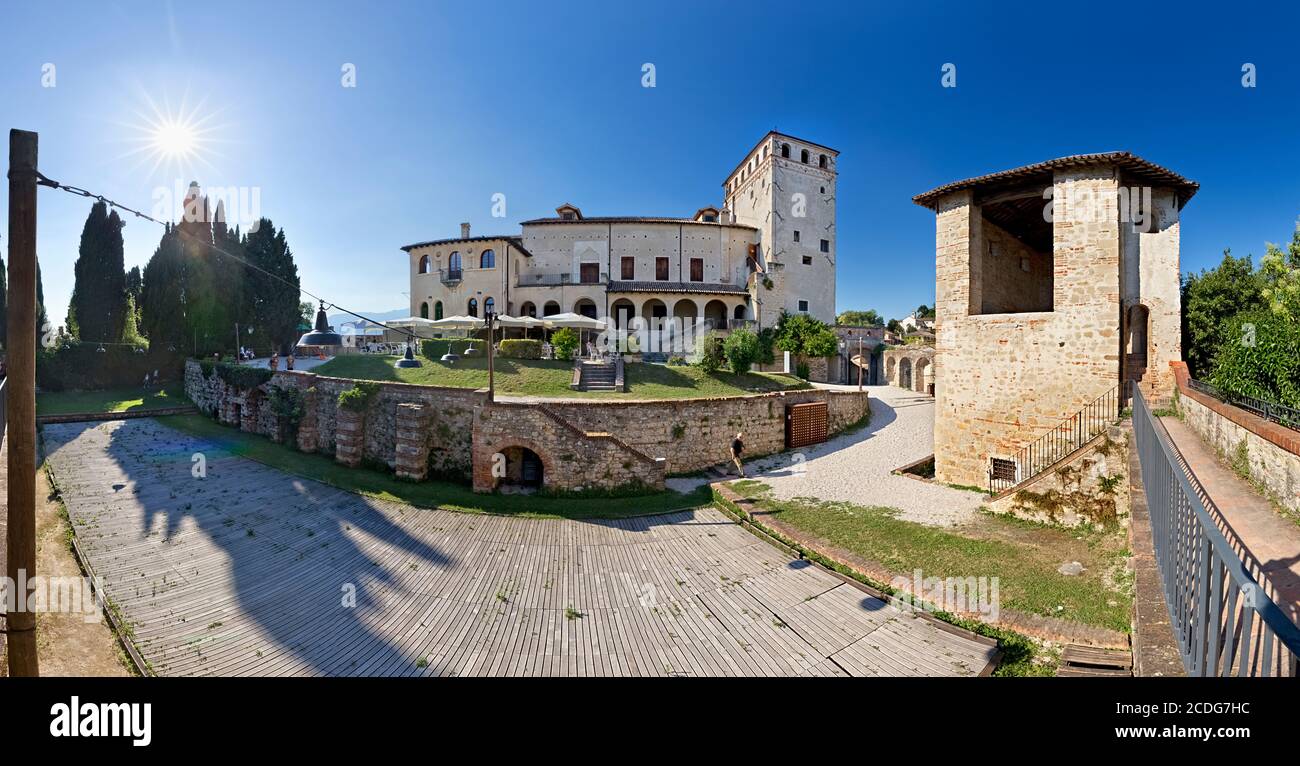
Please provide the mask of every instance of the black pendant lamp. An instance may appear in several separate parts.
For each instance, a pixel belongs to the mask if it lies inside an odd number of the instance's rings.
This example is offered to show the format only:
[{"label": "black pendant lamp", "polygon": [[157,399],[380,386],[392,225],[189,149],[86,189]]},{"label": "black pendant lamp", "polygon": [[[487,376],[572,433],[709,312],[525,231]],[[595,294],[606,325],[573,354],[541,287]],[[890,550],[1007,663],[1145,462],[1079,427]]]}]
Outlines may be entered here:
[{"label": "black pendant lamp", "polygon": [[342,337],[328,325],[328,320],[322,303],[318,309],[316,316],[314,329],[300,337],[297,346],[342,346]]},{"label": "black pendant lamp", "polygon": [[413,351],[413,342],[409,340],[407,341],[404,357],[395,362],[395,368],[417,368],[422,366],[421,362],[414,358]]}]

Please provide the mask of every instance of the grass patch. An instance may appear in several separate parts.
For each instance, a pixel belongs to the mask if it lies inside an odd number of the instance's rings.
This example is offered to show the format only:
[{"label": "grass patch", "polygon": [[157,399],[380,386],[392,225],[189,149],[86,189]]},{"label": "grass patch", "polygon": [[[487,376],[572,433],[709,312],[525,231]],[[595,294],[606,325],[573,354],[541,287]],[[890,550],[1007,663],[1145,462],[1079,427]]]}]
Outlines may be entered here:
[{"label": "grass patch", "polygon": [[93,391],[66,391],[38,393],[37,398],[37,415],[52,415],[94,413],[110,413],[169,408],[191,405],[184,392],[182,384],[178,382],[166,386],[160,390],[145,392],[136,387],[124,387]]},{"label": "grass patch", "polygon": [[[625,365],[628,392],[580,392],[571,390],[572,362],[552,360],[530,360],[499,358],[495,360],[495,383],[497,392],[504,395],[604,399],[673,399],[733,396],[765,392],[809,388],[806,382],[784,374],[750,372],[742,375],[723,372],[708,374],[696,367],[633,363]],[[393,364],[397,357],[377,355],[348,355],[337,357],[313,369],[314,373],[334,377],[475,389],[488,387],[487,362],[485,358],[465,358],[454,364],[424,358],[420,368],[395,368]]]},{"label": "grass patch", "polygon": [[200,415],[175,415],[157,418],[159,423],[216,444],[222,452],[253,460],[294,475],[365,495],[427,508],[436,508],[475,513],[492,513],[545,518],[615,518],[660,513],[709,505],[710,495],[707,485],[687,494],[669,491],[612,499],[607,495],[586,497],[578,495],[555,496],[478,494],[466,485],[443,481],[408,482],[399,480],[392,474],[366,468],[346,468],[327,455],[302,453],[261,436],[226,427]]},{"label": "grass patch", "polygon": [[[761,482],[736,482],[730,486],[738,493],[749,497],[780,521],[883,566],[892,572],[906,575],[920,568],[926,577],[998,577],[1000,607],[1099,626],[1126,633],[1130,630],[1131,591],[1118,574],[1127,552],[1122,535],[1114,529],[1064,529],[986,514],[973,524],[957,529],[941,529],[899,519],[893,509],[805,499],[776,500]],[[1068,576],[1056,571],[1062,563],[1078,560],[1086,568],[1081,574]]]}]

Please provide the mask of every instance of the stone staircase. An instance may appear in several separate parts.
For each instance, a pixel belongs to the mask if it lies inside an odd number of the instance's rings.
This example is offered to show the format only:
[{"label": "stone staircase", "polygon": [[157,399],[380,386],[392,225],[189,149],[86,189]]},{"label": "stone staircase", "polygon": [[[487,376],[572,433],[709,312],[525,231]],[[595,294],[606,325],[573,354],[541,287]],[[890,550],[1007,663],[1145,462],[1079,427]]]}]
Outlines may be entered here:
[{"label": "stone staircase", "polygon": [[578,390],[585,391],[615,391],[619,390],[616,367],[615,363],[583,361],[580,368],[580,377]]}]

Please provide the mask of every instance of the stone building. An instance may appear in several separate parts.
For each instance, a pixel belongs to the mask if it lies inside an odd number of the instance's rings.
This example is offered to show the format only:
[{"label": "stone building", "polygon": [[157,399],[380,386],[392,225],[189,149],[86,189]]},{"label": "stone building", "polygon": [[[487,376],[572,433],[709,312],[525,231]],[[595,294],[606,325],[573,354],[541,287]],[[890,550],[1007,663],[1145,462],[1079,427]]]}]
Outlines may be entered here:
[{"label": "stone building", "polygon": [[498,313],[538,317],[565,312],[612,318],[617,327],[627,327],[631,318],[641,318],[651,330],[665,325],[667,319],[703,320],[715,328],[774,325],[783,310],[835,321],[835,150],[772,131],[756,144],[723,182],[723,207],[705,206],[688,218],[630,216],[591,217],[567,202],[556,209],[556,216],[523,221],[520,233],[471,237],[470,224],[462,224],[459,237],[421,242],[402,247],[409,259],[411,315],[435,318],[460,314],[480,316],[489,307]]},{"label": "stone building", "polygon": [[1181,210],[1199,186],[1167,169],[1124,151],[1066,157],[947,184],[913,198],[936,213],[936,354],[934,367],[936,478],[950,483],[988,487],[994,468],[1023,481],[1016,452],[1092,402],[1114,393],[1125,381],[1136,381],[1151,400],[1169,397],[1174,383],[1169,363],[1180,359],[1179,225]]}]

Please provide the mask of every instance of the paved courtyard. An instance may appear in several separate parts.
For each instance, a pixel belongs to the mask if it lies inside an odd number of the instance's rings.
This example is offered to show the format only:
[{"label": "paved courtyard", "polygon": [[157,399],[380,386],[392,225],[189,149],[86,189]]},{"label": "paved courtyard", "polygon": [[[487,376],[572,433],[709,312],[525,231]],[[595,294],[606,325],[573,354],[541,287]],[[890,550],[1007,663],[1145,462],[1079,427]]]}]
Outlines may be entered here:
[{"label": "paved courtyard", "polygon": [[[714,509],[615,521],[544,520],[432,511],[361,497],[222,453],[215,445],[166,428],[153,420],[46,425],[45,444],[81,548],[144,659],[159,675],[573,675],[577,676],[746,675],[974,675],[986,670],[995,652],[991,642],[896,608],[755,538]],[[195,455],[206,460],[206,479],[192,475]]]},{"label": "paved courtyard", "polygon": [[[745,462],[747,476],[770,485],[777,498],[809,497],[825,501],[840,501],[866,506],[883,506],[898,509],[902,519],[938,526],[953,526],[972,520],[988,496],[893,474],[892,470],[933,455],[934,398],[892,386],[867,386],[871,401],[872,419],[869,427],[800,450]],[[682,491],[707,480],[685,478],[669,480],[670,485]],[[826,388],[850,390],[853,386],[822,386]]]}]

